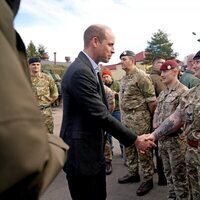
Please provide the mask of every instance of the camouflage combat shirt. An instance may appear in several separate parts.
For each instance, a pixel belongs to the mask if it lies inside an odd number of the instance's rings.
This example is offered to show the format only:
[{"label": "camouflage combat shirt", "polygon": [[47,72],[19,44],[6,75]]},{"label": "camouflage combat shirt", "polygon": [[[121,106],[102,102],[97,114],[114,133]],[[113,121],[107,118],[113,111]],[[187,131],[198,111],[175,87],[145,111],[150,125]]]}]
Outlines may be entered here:
[{"label": "camouflage combat shirt", "polygon": [[149,102],[156,101],[156,97],[154,87],[150,78],[145,72],[137,68],[136,68],[130,73],[132,74],[125,75],[122,79],[120,83],[120,90],[119,94],[120,102],[121,115],[122,119],[122,123],[129,128],[133,128],[136,132],[138,134],[145,133],[149,131],[150,131],[151,125],[151,117],[150,112],[149,112],[147,103]]},{"label": "camouflage combat shirt", "polygon": [[44,73],[41,73],[40,76],[31,76],[32,87],[36,97],[38,101],[39,106],[47,106],[51,105],[52,101],[52,97],[54,96],[58,96],[58,92],[57,87],[55,84],[54,80],[48,75]]},{"label": "camouflage combat shirt", "polygon": [[180,113],[181,114],[181,118],[185,123],[185,131],[188,139],[200,142],[200,84],[191,89],[182,97],[179,105],[177,109]]},{"label": "camouflage combat shirt", "polygon": [[179,104],[181,97],[188,89],[186,89],[188,88],[178,81],[177,82],[173,87],[169,89],[167,88],[161,92],[157,99],[157,105],[156,109],[154,113],[154,120],[158,126],[168,117],[174,112]]},{"label": "camouflage combat shirt", "polygon": [[107,99],[109,112],[111,112],[112,113],[115,107],[115,100],[113,91],[108,87],[105,85],[104,86],[104,87],[106,98]]}]

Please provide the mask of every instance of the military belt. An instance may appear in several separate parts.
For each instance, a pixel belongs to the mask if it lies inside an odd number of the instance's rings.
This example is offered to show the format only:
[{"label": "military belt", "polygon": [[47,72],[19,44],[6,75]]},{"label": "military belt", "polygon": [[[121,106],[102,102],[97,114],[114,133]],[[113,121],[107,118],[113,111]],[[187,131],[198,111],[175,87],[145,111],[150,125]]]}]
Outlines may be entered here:
[{"label": "military belt", "polygon": [[42,110],[52,107],[49,105],[40,105],[39,108],[41,110]]},{"label": "military belt", "polygon": [[188,139],[187,142],[189,146],[196,148],[198,148],[198,146],[199,142],[197,141],[192,140]]}]

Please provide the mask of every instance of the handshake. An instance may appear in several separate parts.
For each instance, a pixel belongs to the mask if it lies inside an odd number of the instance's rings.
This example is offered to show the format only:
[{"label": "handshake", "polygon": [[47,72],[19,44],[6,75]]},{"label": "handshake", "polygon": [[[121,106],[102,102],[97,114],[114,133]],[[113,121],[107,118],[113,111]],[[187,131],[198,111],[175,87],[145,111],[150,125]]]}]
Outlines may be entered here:
[{"label": "handshake", "polygon": [[151,148],[156,147],[156,146],[155,142],[154,144],[155,138],[153,134],[144,134],[139,136],[138,136],[134,143],[134,144],[138,150],[140,150],[141,153],[144,153]]}]

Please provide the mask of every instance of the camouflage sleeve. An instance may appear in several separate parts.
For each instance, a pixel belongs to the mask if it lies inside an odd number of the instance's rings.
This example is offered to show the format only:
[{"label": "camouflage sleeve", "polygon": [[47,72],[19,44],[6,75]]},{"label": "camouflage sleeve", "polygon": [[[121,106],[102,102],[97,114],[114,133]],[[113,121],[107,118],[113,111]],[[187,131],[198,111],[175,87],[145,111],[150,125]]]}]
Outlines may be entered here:
[{"label": "camouflage sleeve", "polygon": [[176,111],[180,114],[182,122],[183,121],[185,121],[185,115],[186,117],[185,113],[185,110],[187,106],[189,101],[188,100],[189,95],[190,97],[189,92],[190,91],[192,90],[187,90],[184,92],[185,93],[181,95],[180,101],[178,107],[177,106]]},{"label": "camouflage sleeve", "polygon": [[154,129],[158,127],[158,108],[156,107],[153,117],[153,127]]},{"label": "camouflage sleeve", "polygon": [[139,87],[141,91],[141,92],[145,98],[145,99],[147,103],[152,101],[156,101],[156,99],[155,90],[152,82],[149,76],[147,75],[143,75],[145,76],[141,76],[138,81]]},{"label": "camouflage sleeve", "polygon": [[49,83],[50,91],[50,95],[53,99],[53,97],[58,97],[58,89],[56,85],[54,80],[50,77],[49,78]]},{"label": "camouflage sleeve", "polygon": [[104,85],[104,89],[105,91],[106,97],[108,104],[109,112],[113,112],[113,111],[115,107],[115,100],[113,91],[108,87]]}]

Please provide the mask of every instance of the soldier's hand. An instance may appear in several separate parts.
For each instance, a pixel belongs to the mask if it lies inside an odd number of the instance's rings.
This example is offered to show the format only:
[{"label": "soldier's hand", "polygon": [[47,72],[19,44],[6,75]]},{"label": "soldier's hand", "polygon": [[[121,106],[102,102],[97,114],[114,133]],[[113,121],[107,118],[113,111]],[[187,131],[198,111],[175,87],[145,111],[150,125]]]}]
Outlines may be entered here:
[{"label": "soldier's hand", "polygon": [[148,140],[155,141],[156,139],[153,133],[149,134],[145,134],[147,135],[146,139]]},{"label": "soldier's hand", "polygon": [[147,151],[151,148],[156,147],[156,144],[152,141],[154,141],[152,137],[151,138],[151,134],[144,134],[142,135],[137,137],[137,138],[134,144],[135,144],[136,148],[139,150],[140,150],[141,153],[145,153]]}]

